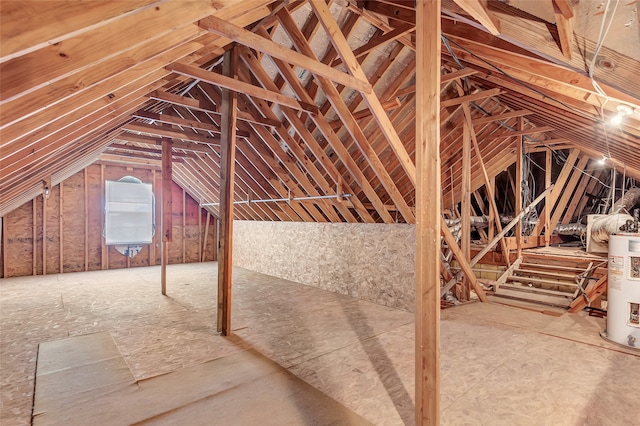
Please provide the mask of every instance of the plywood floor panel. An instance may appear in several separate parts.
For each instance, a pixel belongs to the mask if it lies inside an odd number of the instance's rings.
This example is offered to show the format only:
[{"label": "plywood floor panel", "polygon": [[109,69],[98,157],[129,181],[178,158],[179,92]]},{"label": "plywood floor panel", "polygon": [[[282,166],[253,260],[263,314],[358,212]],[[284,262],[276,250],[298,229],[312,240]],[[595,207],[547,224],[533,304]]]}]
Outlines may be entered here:
[{"label": "plywood floor panel", "polygon": [[[29,425],[37,345],[41,342],[109,330],[137,381],[196,365],[254,348],[375,424],[392,425],[411,423],[413,410],[414,336],[413,314],[366,302],[238,268],[234,270],[233,337],[225,338],[215,335],[216,297],[216,263],[171,265],[168,270],[168,297],[160,296],[159,267],[5,279],[0,282],[0,340],[1,424]],[[634,424],[640,416],[640,401],[631,391],[640,381],[640,354],[607,343],[597,335],[605,321],[574,313],[556,317],[505,306],[473,303],[442,310],[441,336],[442,384],[441,404],[443,424],[527,425],[532,424]]]}]

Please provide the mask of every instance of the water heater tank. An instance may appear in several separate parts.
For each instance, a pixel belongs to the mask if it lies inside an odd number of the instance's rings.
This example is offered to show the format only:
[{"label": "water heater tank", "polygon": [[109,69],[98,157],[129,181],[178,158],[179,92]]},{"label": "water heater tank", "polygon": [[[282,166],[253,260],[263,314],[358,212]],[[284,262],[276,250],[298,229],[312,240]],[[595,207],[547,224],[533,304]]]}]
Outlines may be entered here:
[{"label": "water heater tank", "polygon": [[607,308],[607,324],[606,337],[611,341],[640,350],[640,234],[619,234],[610,236],[609,245]]}]

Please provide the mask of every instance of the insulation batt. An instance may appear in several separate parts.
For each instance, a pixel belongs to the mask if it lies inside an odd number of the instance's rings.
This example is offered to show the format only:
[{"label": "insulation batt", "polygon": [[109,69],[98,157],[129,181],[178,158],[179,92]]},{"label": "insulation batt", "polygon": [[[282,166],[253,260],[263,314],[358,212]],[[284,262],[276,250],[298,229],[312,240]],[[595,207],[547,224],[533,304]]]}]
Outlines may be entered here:
[{"label": "insulation batt", "polygon": [[633,217],[627,214],[618,213],[595,219],[592,226],[592,232],[591,237],[593,241],[602,244],[607,244],[609,240],[609,236],[619,232],[621,226],[625,225],[629,221],[634,221]]}]

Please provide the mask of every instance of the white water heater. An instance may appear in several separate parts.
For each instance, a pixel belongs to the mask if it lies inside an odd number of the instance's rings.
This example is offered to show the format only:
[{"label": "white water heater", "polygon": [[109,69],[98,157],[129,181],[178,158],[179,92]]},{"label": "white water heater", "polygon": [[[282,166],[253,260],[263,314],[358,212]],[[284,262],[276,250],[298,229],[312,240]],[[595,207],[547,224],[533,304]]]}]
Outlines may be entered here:
[{"label": "white water heater", "polygon": [[640,234],[618,234],[610,236],[609,249],[607,307],[607,323],[606,338],[612,341],[633,348],[640,349]]}]

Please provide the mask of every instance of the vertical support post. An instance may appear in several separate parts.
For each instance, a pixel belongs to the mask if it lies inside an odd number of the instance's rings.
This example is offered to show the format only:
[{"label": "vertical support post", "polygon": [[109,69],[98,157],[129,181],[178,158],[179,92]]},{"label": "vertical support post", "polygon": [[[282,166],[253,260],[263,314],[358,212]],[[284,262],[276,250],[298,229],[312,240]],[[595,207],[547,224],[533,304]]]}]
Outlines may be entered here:
[{"label": "vertical support post", "polygon": [[[517,137],[516,157],[517,156],[516,162],[515,183],[515,215],[519,215],[523,208],[523,161],[523,136],[521,135]],[[520,220],[516,226],[515,232],[517,248],[517,258],[520,258],[522,254],[523,233],[522,224],[522,220]],[[524,121],[524,117],[519,117],[518,124],[518,130],[523,130]]]},{"label": "vertical support post", "polygon": [[59,185],[59,273],[63,273],[64,258],[63,251],[63,208],[63,202],[64,198],[63,193],[63,182],[61,181]]},{"label": "vertical support post", "polygon": [[[37,237],[36,226],[37,222],[36,197],[32,201],[32,225],[33,223],[32,230],[32,274],[33,276],[37,275]],[[6,252],[6,245],[4,245],[5,249]]]},{"label": "vertical support post", "polygon": [[207,242],[209,231],[210,216],[210,212],[208,210],[207,212],[207,216],[205,224],[205,231],[203,243],[202,248],[202,254],[201,261],[205,261],[206,260],[206,256]]},{"label": "vertical support post", "polygon": [[[156,227],[157,229],[157,213],[159,210],[157,209],[158,203],[156,179],[156,172],[153,168],[151,172],[152,174],[151,182],[152,188],[152,192],[154,195],[154,223],[156,223]],[[152,237],[152,241],[149,248],[149,266],[154,266],[156,259],[156,244],[158,232],[156,231]]]},{"label": "vertical support post", "polygon": [[198,206],[198,258],[201,263],[202,261],[202,212],[201,207]]},{"label": "vertical support post", "polygon": [[[550,243],[550,237],[553,232],[550,228],[551,212],[551,191],[549,191],[545,198],[544,218],[545,226],[545,246],[548,247]],[[551,150],[547,150],[545,160],[545,188],[549,188],[551,184],[552,166],[552,157],[553,153]]]},{"label": "vertical support post", "polygon": [[[462,188],[461,211],[461,248],[464,258],[468,261],[471,259],[470,252],[471,232],[470,227],[471,201],[471,137],[470,133],[471,131],[468,120],[464,120],[463,127],[462,165],[462,180],[461,184]],[[462,295],[462,300],[469,300],[470,296],[470,284],[468,278],[465,276]]]},{"label": "vertical support post", "polygon": [[[3,273],[2,277],[7,279],[7,265],[6,256],[7,248],[6,225],[6,220],[4,217],[0,217],[0,238],[2,242],[2,247]],[[34,253],[34,264],[35,262],[35,251]],[[35,223],[34,226],[35,228]]]},{"label": "vertical support post", "polygon": [[108,269],[108,249],[104,235],[102,235],[105,225],[105,204],[106,200],[105,191],[105,180],[104,182],[105,174],[105,165],[100,165],[100,174],[101,208],[100,214],[101,222],[101,233],[100,237],[101,241],[101,269],[103,270]]},{"label": "vertical support post", "polygon": [[182,264],[186,263],[186,193],[183,187],[182,190]]},{"label": "vertical support post", "polygon": [[47,256],[47,225],[46,227],[47,221],[47,197],[43,195],[42,219],[42,253],[43,275],[47,275],[47,264],[46,260]]},{"label": "vertical support post", "polygon": [[168,261],[168,245],[172,240],[172,141],[163,137],[161,141],[162,147],[162,234],[162,246],[161,285],[161,291],[162,295],[166,295],[166,269]]},{"label": "vertical support post", "polygon": [[[220,184],[220,227],[218,273],[218,294],[217,329],[224,337],[231,334],[231,303],[232,281],[232,242],[233,220],[233,205],[236,133],[237,99],[237,93],[228,89],[222,89],[221,147]],[[237,50],[235,47],[224,53],[223,66],[223,74],[228,77],[237,78]]]},{"label": "vertical support post", "polygon": [[415,188],[416,196],[416,296],[415,405],[416,425],[436,425],[440,423],[440,348],[440,265],[441,247],[440,236],[441,210],[440,195],[441,187],[440,142],[440,119],[441,9],[441,0],[416,2],[416,142],[416,168],[417,176]]},{"label": "vertical support post", "polygon": [[[488,240],[490,241],[494,238],[495,232],[494,220],[500,220],[500,218],[495,215],[493,208],[490,208],[489,211],[489,221],[488,236]],[[488,198],[490,194],[495,194],[495,177],[489,178],[488,182],[486,186],[487,191],[486,192]],[[493,202],[495,205],[495,197]],[[491,199],[489,201],[491,204]]]},{"label": "vertical support post", "polygon": [[89,251],[88,247],[89,243],[89,204],[88,185],[88,181],[87,168],[84,168],[83,172],[84,182],[84,246],[84,270],[88,272],[88,265]]}]

